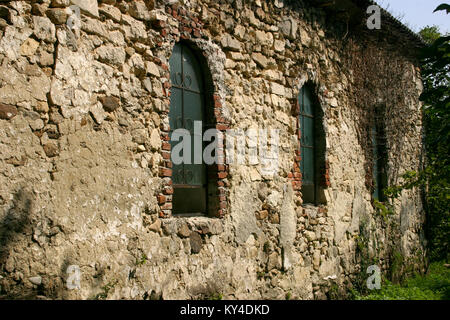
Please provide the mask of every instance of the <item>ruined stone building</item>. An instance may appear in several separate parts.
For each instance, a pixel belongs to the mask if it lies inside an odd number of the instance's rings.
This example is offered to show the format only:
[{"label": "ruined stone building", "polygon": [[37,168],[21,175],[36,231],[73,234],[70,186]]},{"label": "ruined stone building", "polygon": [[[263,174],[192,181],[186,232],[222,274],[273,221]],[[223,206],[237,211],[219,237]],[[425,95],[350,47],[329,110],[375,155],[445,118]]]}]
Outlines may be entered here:
[{"label": "ruined stone building", "polygon": [[[104,298],[113,299],[318,299],[344,297],[349,290],[365,283],[367,266],[378,265],[386,276],[395,270],[420,270],[424,265],[425,243],[423,235],[424,213],[420,190],[405,191],[384,211],[376,208],[384,200],[382,188],[400,183],[402,173],[422,167],[422,120],[419,98],[422,87],[415,50],[422,45],[420,38],[382,9],[380,29],[367,28],[367,8],[375,3],[368,0],[146,0],[39,0],[0,2],[0,296],[76,299]],[[170,153],[176,144],[170,138],[173,130],[183,128],[191,132],[196,120],[201,122],[200,131],[215,128],[226,137],[217,143],[215,157],[229,157],[230,132],[245,132],[234,141],[245,145],[244,163],[174,164]],[[263,158],[256,142],[247,135],[250,129],[267,131],[268,147],[278,151]],[[276,172],[269,172],[263,167],[276,163]],[[192,157],[203,152],[196,145]],[[276,131],[279,139],[270,139]]]}]

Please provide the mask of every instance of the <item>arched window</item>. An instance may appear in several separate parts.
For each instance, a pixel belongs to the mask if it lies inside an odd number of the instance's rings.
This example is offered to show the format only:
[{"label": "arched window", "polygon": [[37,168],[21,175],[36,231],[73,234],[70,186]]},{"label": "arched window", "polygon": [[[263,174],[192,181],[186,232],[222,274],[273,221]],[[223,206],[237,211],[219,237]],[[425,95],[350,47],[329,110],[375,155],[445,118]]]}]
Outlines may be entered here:
[{"label": "arched window", "polygon": [[[199,164],[198,157],[203,151],[203,146],[198,144],[202,140],[206,117],[205,106],[205,91],[204,78],[201,66],[194,52],[186,45],[180,43],[175,45],[170,61],[171,83],[170,109],[169,114],[170,134],[172,150],[181,141],[172,141],[172,134],[175,129],[184,129],[189,131],[191,142],[190,159],[189,163],[173,164],[172,171],[172,181],[174,191],[172,201],[173,208],[172,209],[174,214],[187,214],[192,215],[205,214],[207,210],[207,168],[202,160]],[[194,129],[196,123],[201,122],[201,132]],[[195,143],[194,131],[202,136],[197,138],[197,145]],[[194,161],[196,156],[198,161]]]},{"label": "arched window", "polygon": [[302,189],[303,201],[307,203],[315,203],[315,186],[316,182],[315,175],[315,137],[315,109],[310,91],[307,87],[302,87],[298,99],[300,106],[300,122],[301,140],[300,138],[301,156],[300,168],[302,175]]},{"label": "arched window", "polygon": [[314,204],[324,203],[326,201],[323,192],[323,187],[327,187],[327,170],[325,166],[325,135],[322,124],[323,114],[317,98],[313,93],[309,85],[305,85],[300,91],[298,96],[299,112],[300,140],[300,171],[302,175],[302,185],[301,189],[303,202]]}]

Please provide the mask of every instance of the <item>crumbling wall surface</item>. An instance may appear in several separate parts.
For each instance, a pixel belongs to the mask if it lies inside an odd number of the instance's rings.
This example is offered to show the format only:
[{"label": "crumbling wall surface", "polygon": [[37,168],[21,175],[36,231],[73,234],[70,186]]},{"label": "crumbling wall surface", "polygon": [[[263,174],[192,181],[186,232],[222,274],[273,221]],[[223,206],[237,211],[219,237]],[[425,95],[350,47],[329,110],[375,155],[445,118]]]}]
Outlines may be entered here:
[{"label": "crumbling wall surface", "polygon": [[[299,4],[291,6],[285,1],[226,1],[198,0],[96,1],[42,0],[0,2],[0,295],[13,298],[36,297],[75,299],[105,298],[146,299],[210,298],[247,299],[326,299],[337,286],[342,294],[356,282],[370,261],[386,270],[399,255],[419,270],[423,251],[423,213],[419,190],[404,192],[396,204],[396,213],[385,218],[375,213],[367,180],[370,162],[365,135],[369,105],[384,104],[389,111],[385,114],[390,183],[397,183],[402,172],[419,169],[421,156],[420,81],[415,63],[381,42],[373,44],[378,50],[377,78],[362,74],[369,62],[361,58],[371,52],[360,42],[345,37],[345,29],[327,21],[323,11]],[[212,77],[217,115],[230,128],[279,129],[279,173],[265,176],[259,164],[229,165],[223,183],[227,190],[226,213],[222,218],[170,216],[170,167],[163,151],[167,151],[168,111],[170,103],[170,80],[169,59],[175,42],[188,40],[204,54]],[[298,155],[297,94],[304,83],[311,83],[321,105],[326,141],[327,185],[323,189],[324,203],[318,207],[302,203],[297,161]],[[76,25],[77,8],[81,8],[81,28]],[[366,90],[373,94],[364,98]]]}]

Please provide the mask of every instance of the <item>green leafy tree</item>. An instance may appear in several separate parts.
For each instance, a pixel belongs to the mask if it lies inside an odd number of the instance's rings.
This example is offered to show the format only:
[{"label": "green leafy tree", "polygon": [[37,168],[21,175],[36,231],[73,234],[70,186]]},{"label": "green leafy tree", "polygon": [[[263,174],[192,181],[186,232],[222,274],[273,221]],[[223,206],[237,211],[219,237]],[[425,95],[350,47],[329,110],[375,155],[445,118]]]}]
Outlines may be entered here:
[{"label": "green leafy tree", "polygon": [[420,30],[419,33],[420,37],[421,36],[425,43],[426,43],[429,45],[430,45],[440,37],[442,36],[440,30],[438,26],[427,26]]},{"label": "green leafy tree", "polygon": [[[450,35],[441,35],[432,41],[437,30],[432,27],[423,32],[431,43],[421,52],[422,72],[424,90],[421,96],[424,106],[425,142],[427,150],[427,165],[425,171],[413,176],[413,180],[424,183],[426,187],[426,200],[428,215],[428,238],[430,242],[431,259],[448,258],[450,241],[450,118]],[[441,4],[435,11],[445,10],[450,13],[450,4]]]}]

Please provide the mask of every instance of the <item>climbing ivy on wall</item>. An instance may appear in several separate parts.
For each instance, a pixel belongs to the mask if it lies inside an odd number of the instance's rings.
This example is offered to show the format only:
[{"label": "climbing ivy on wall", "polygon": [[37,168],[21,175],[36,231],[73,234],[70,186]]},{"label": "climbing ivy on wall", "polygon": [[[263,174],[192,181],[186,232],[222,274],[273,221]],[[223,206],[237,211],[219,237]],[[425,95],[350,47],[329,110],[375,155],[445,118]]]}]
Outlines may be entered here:
[{"label": "climbing ivy on wall", "polygon": [[[427,153],[427,162],[425,168],[420,171],[410,171],[403,174],[401,184],[393,185],[385,189],[385,195],[392,200],[399,197],[402,191],[417,188],[423,188],[427,215],[427,235],[429,251],[429,257],[433,260],[450,259],[450,253],[448,249],[450,243],[450,117],[450,35],[436,35],[437,28],[426,27],[420,33],[428,45],[420,53],[420,58],[424,88],[423,92],[420,98],[423,103],[423,107],[425,134],[425,145]],[[450,13],[450,4],[441,4],[435,11],[445,10]],[[385,209],[381,203],[381,208]]]}]

